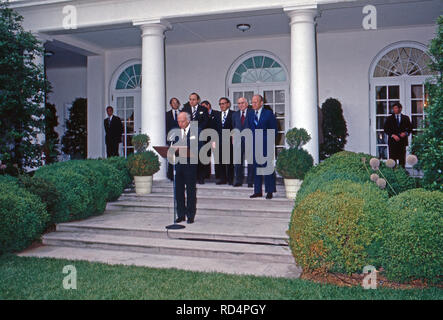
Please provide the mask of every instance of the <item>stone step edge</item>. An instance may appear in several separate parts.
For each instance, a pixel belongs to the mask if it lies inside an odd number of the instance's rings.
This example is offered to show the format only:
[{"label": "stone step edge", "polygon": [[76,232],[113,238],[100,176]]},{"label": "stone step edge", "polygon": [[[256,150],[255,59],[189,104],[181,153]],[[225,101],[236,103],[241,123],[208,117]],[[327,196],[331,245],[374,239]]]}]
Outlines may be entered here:
[{"label": "stone step edge", "polygon": [[[266,269],[259,272],[256,271],[264,266],[262,261],[247,261],[248,267],[241,270],[235,269],[227,269],[225,262],[238,262],[238,259],[221,258],[189,257],[170,255],[161,255],[150,253],[144,253],[113,250],[115,251],[93,248],[76,248],[64,246],[41,246],[41,247],[17,253],[17,256],[24,257],[31,257],[61,259],[72,261],[82,261],[112,265],[133,266],[160,269],[175,269],[195,272],[231,274],[236,275],[248,275],[277,278],[298,278],[303,270],[293,262],[289,263],[279,262],[266,262]],[[286,274],[269,274],[269,269],[275,268],[279,269],[286,266],[293,270],[290,275]],[[166,266],[158,263],[159,259],[167,257],[170,265]],[[193,263],[185,263],[181,260],[188,260],[191,259]],[[51,248],[51,252],[45,252],[46,248]],[[121,254],[125,256],[121,258],[114,258]],[[258,268],[253,268],[254,264]],[[69,254],[64,253],[67,250]]]},{"label": "stone step edge", "polygon": [[[44,245],[53,245],[58,246],[62,243],[67,246],[79,248],[85,245],[89,248],[97,248],[108,250],[114,250],[118,249],[139,252],[152,253],[166,255],[209,257],[213,257],[221,255],[225,258],[229,257],[257,261],[286,262],[288,263],[293,261],[293,257],[291,251],[287,247],[287,252],[283,253],[264,252],[259,252],[252,250],[240,250],[239,244],[223,244],[226,248],[220,248],[209,247],[209,241],[204,248],[200,248],[181,246],[175,246],[171,243],[165,244],[166,241],[157,241],[160,239],[151,239],[157,240],[155,244],[141,243],[134,242],[134,240],[140,240],[136,237],[119,237],[118,241],[114,241],[110,239],[100,239],[100,235],[95,239],[89,239],[84,236],[76,237],[69,233],[53,232],[42,237],[42,241]],[[257,249],[258,245],[247,245],[251,248]],[[176,240],[179,241],[187,241],[185,240]]]},{"label": "stone step edge", "polygon": [[[171,236],[176,237],[190,239],[199,239],[211,241],[224,241],[228,242],[253,243],[259,243],[276,245],[276,244],[288,246],[289,237],[272,235],[249,235],[230,233],[209,233],[190,231],[183,232],[178,230],[169,230],[168,232]],[[56,225],[56,230],[62,232],[90,232],[90,233],[103,231],[104,232],[128,232],[147,233],[163,235],[167,236],[167,229],[155,229],[123,228],[82,224],[70,223],[61,223]],[[151,238],[148,236],[143,236],[141,235],[136,237]]]},{"label": "stone step edge", "polygon": [[[288,210],[277,208],[251,208],[231,209],[215,208],[212,206],[199,205],[197,202],[197,209],[208,210],[236,211],[244,211],[255,212],[259,211],[262,212],[266,212],[273,213],[271,212],[280,213],[291,214],[292,210]],[[168,208],[173,208],[173,203],[160,203],[139,201],[135,202],[136,203],[120,200],[116,200],[118,201],[108,202],[108,205],[126,206],[141,207],[145,207]]]},{"label": "stone step edge", "polygon": [[[234,200],[245,201],[255,202],[260,201],[266,201],[272,203],[280,202],[283,204],[293,205],[293,201],[289,199],[282,197],[275,197],[271,200],[264,199],[265,197],[253,199],[249,198],[230,196],[219,196],[215,197],[210,195],[197,195],[198,199],[209,200],[225,200],[230,201]],[[123,197],[125,198],[130,197],[136,197],[141,199],[146,198],[148,199],[157,197],[162,198],[173,198],[173,194],[171,192],[170,194],[153,192],[149,194],[138,195],[135,193],[127,193],[123,194],[119,199]]]}]

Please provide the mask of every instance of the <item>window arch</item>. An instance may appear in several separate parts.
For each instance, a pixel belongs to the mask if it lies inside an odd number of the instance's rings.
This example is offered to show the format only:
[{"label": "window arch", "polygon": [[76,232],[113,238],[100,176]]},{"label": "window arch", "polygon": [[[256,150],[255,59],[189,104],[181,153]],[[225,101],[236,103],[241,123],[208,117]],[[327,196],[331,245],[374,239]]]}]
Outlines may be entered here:
[{"label": "window arch", "polygon": [[410,135],[410,140],[421,131],[425,116],[425,110],[427,103],[427,95],[424,84],[433,74],[429,66],[433,59],[427,53],[427,47],[421,43],[410,41],[402,41],[390,45],[381,50],[373,60],[369,70],[370,92],[370,109],[371,119],[370,136],[371,154],[375,154],[378,158],[385,159],[389,158],[388,149],[388,139],[383,129],[386,118],[390,116],[392,112],[392,106],[399,101],[403,106],[402,113],[410,117],[413,126],[412,137]]},{"label": "window arch", "polygon": [[115,89],[119,90],[124,89],[133,89],[140,88],[141,86],[141,64],[132,64],[124,69],[120,74],[116,82]]},{"label": "window arch", "polygon": [[246,83],[269,82],[283,82],[287,81],[286,73],[283,67],[276,60],[269,56],[261,54],[257,54],[243,60],[236,68],[232,76],[231,81],[232,84]]}]

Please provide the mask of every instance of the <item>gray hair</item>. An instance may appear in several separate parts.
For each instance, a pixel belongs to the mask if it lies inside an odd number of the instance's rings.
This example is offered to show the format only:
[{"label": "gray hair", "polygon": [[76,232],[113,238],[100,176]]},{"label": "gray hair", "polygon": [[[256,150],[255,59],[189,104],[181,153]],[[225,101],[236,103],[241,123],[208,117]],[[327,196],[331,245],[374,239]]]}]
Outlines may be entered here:
[{"label": "gray hair", "polygon": [[187,121],[191,122],[189,121],[191,121],[191,117],[189,113],[185,111],[181,111],[179,114],[179,115],[184,113],[185,115],[186,113],[186,117]]}]

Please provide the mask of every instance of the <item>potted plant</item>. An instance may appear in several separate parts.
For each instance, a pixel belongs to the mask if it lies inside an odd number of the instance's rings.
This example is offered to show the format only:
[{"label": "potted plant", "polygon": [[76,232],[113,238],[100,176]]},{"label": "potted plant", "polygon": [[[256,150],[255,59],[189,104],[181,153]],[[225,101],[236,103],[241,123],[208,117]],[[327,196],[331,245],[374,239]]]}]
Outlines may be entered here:
[{"label": "potted plant", "polygon": [[133,135],[132,142],[135,148],[136,152],[128,157],[127,165],[131,175],[134,177],[136,194],[139,195],[151,193],[152,187],[153,175],[160,170],[160,162],[157,154],[152,151],[146,150],[149,144],[149,136],[143,134]]},{"label": "potted plant", "polygon": [[313,165],[313,157],[305,150],[301,147],[306,144],[311,138],[305,129],[301,128],[302,129],[292,128],[286,134],[286,141],[290,148],[281,151],[278,156],[276,164],[276,170],[284,179],[286,193],[287,199],[295,199],[297,193],[303,181],[303,179],[306,173]]}]

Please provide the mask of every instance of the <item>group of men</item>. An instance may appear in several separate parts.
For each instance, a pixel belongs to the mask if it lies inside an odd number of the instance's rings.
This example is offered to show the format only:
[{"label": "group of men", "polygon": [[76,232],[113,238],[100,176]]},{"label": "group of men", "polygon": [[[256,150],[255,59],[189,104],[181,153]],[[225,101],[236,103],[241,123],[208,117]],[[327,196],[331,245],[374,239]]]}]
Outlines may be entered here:
[{"label": "group of men", "polygon": [[[166,113],[166,128],[167,138],[170,131],[179,128],[182,137],[186,137],[188,147],[193,139],[201,139],[193,136],[190,129],[191,121],[196,121],[198,125],[198,134],[205,129],[212,129],[216,131],[218,140],[212,142],[212,148],[208,150],[208,156],[217,148],[218,160],[215,164],[216,185],[227,184],[239,187],[243,185],[244,179],[244,165],[247,145],[244,137],[239,137],[236,147],[240,148],[240,163],[234,163],[233,158],[234,140],[230,138],[228,151],[221,147],[222,143],[223,131],[237,129],[241,132],[247,129],[252,131],[254,160],[248,162],[247,171],[247,181],[248,187],[254,187],[254,193],[249,197],[254,198],[263,197],[263,179],[265,185],[266,199],[271,199],[276,191],[275,178],[275,172],[268,174],[257,174],[257,169],[268,165],[255,161],[255,130],[260,129],[264,131],[273,130],[275,135],[277,128],[277,123],[274,113],[269,109],[263,106],[263,96],[255,95],[252,99],[252,108],[249,107],[249,101],[243,97],[237,100],[239,110],[235,111],[231,110],[231,101],[226,97],[219,98],[220,111],[212,109],[211,103],[206,100],[201,102],[200,96],[196,93],[191,93],[188,101],[180,111],[180,101],[174,97],[170,101],[171,110]],[[202,162],[200,158],[194,163],[176,163],[175,177],[178,217],[176,222],[187,221],[193,224],[196,210],[196,183],[203,184],[211,175],[211,166]],[[173,164],[168,164],[168,178],[173,180]],[[229,152],[228,161],[223,161],[223,152]],[[267,145],[266,133],[259,142]],[[173,144],[168,138],[168,144]]]}]

